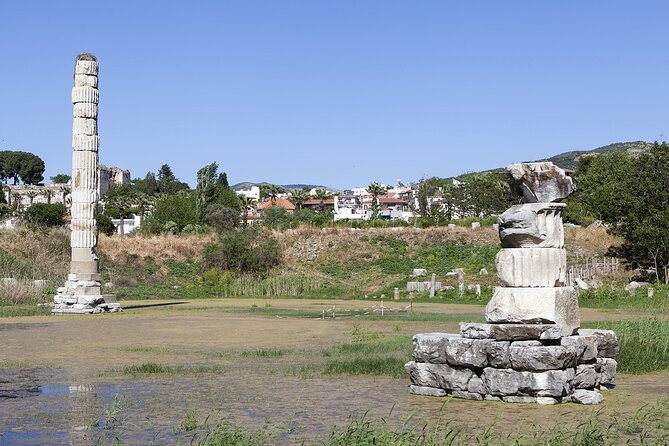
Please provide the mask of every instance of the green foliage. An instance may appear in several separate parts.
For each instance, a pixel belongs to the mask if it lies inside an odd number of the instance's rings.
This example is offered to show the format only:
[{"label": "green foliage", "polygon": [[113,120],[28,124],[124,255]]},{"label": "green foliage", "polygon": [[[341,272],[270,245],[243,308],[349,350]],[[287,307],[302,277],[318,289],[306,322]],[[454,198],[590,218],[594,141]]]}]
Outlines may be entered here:
[{"label": "green foliage", "polygon": [[185,226],[184,227],[181,232],[184,234],[199,234],[204,233],[204,229],[201,225],[195,224],[189,224]]},{"label": "green foliage", "polygon": [[270,270],[281,262],[281,252],[279,242],[267,231],[251,229],[244,230],[232,231],[222,235],[217,243],[208,245],[205,249],[202,266],[205,271],[215,268],[242,274],[251,274],[266,276]]},{"label": "green foliage", "polygon": [[613,152],[603,155],[584,157],[580,159],[576,179],[577,185],[580,190],[574,197],[573,201],[582,205],[585,212],[610,224],[610,232],[625,239],[625,255],[636,264],[642,266],[652,266],[657,269],[659,278],[663,279],[669,266],[669,174],[669,144],[654,144],[649,151],[635,157],[626,152]]},{"label": "green foliage", "polygon": [[51,176],[50,179],[53,184],[66,184],[71,178],[71,176],[66,174],[56,174],[58,175]]},{"label": "green foliage", "polygon": [[202,277],[204,284],[211,286],[215,286],[224,287],[232,283],[234,279],[233,274],[229,271],[224,271],[218,268],[214,268],[209,270],[205,271]]},{"label": "green foliage", "polygon": [[261,211],[262,216],[263,220],[263,225],[275,229],[285,228],[290,227],[292,221],[292,217],[285,208],[278,206],[273,205],[266,208]]},{"label": "green foliage", "polygon": [[207,209],[205,217],[205,222],[219,232],[229,231],[240,226],[240,216],[238,210],[223,206],[223,205],[214,203],[210,205]]},{"label": "green foliage", "polygon": [[[181,232],[186,225],[198,223],[196,217],[196,207],[195,196],[193,192],[186,191],[182,191],[171,195],[167,195],[157,200],[153,211],[150,218],[154,220],[157,227],[161,227],[169,222],[173,222],[176,226],[176,231]],[[155,224],[149,221],[147,226]]]},{"label": "green foliage", "polygon": [[4,180],[13,179],[13,183],[17,184],[19,179],[25,184],[35,185],[40,183],[43,179],[43,175],[45,168],[43,160],[39,157],[31,153],[18,151],[0,151],[0,180]]},{"label": "green foliage", "polygon": [[36,203],[29,207],[23,215],[23,217],[28,224],[33,227],[48,228],[46,227],[64,226],[64,218],[67,213],[67,210],[63,204],[59,203],[52,204]]},{"label": "green foliage", "polygon": [[116,228],[112,221],[110,217],[104,214],[98,213],[96,217],[98,231],[103,234],[110,236],[114,235],[116,232]]},{"label": "green foliage", "polygon": [[209,206],[215,202],[217,192],[216,179],[218,167],[217,163],[214,162],[200,169],[197,174],[196,201],[196,221],[199,223],[205,223],[206,211]]}]

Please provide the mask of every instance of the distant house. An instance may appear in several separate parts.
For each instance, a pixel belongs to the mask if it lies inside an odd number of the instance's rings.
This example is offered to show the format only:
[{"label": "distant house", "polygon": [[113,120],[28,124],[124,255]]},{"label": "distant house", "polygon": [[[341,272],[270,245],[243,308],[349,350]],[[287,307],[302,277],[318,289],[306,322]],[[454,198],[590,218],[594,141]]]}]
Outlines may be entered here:
[{"label": "distant house", "polygon": [[269,207],[273,206],[277,206],[286,209],[289,213],[293,213],[297,207],[291,202],[285,198],[276,198],[273,203],[271,200],[259,203],[256,207],[257,210],[260,211]]},{"label": "distant house", "polygon": [[249,189],[244,189],[236,191],[238,195],[242,195],[257,201],[260,199],[260,190],[259,186],[253,186]]},{"label": "distant house", "polygon": [[305,201],[302,205],[303,208],[308,209],[312,209],[318,211],[322,209],[327,210],[334,210],[335,203],[335,199],[335,197],[324,199],[323,200],[317,199],[312,198]]}]

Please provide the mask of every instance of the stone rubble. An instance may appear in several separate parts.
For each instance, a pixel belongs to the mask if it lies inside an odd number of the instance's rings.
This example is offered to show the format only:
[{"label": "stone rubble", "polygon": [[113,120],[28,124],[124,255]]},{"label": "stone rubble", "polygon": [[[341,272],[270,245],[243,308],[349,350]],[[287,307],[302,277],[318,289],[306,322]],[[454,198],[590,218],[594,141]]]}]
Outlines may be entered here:
[{"label": "stone rubble", "polygon": [[615,333],[608,330],[580,329],[576,289],[565,285],[566,258],[561,215],[565,205],[553,202],[564,198],[574,190],[571,179],[551,163],[525,163],[508,167],[510,180],[515,191],[525,198],[526,204],[514,206],[501,215],[499,229],[502,249],[495,260],[502,287],[497,287],[485,311],[486,323],[461,323],[459,334],[435,333],[416,334],[413,339],[413,360],[404,366],[411,380],[409,389],[412,394],[427,396],[450,396],[473,400],[545,404],[571,402],[583,404],[598,404],[603,400],[599,390],[612,387],[616,372],[619,347]]},{"label": "stone rubble", "polygon": [[101,277],[96,253],[97,237],[96,211],[99,198],[98,193],[98,158],[99,140],[97,123],[99,95],[98,88],[98,64],[93,55],[83,54],[78,56],[75,63],[74,86],[72,90],[73,114],[72,188],[71,225],[71,242],[72,258],[69,275],[63,287],[58,288],[54,301],[53,313],[99,313],[105,311],[115,312],[121,309],[114,296],[101,294]]}]

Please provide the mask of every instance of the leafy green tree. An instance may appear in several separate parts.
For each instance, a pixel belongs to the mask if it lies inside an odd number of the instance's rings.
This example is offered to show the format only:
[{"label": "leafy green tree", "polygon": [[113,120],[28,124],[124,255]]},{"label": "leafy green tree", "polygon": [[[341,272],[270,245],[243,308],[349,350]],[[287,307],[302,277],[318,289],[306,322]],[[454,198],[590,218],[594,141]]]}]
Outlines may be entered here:
[{"label": "leafy green tree", "polygon": [[261,211],[263,225],[268,227],[277,229],[289,226],[291,223],[291,216],[285,208],[273,205],[266,208]]},{"label": "leafy green tree", "polygon": [[265,199],[269,198],[274,205],[278,196],[283,190],[280,186],[273,184],[262,184],[259,186],[260,190],[260,196],[261,200],[265,200]]},{"label": "leafy green tree", "polygon": [[240,221],[239,213],[236,209],[232,209],[219,204],[212,204],[207,208],[207,212],[205,218],[206,222],[218,232],[228,231],[239,227]]},{"label": "leafy green tree", "polygon": [[171,168],[168,164],[163,164],[158,171],[157,176],[157,184],[158,192],[166,194],[173,194],[179,191],[184,190],[189,190],[188,184],[180,181],[174,174]]},{"label": "leafy green tree", "polygon": [[53,204],[37,203],[32,205],[24,212],[23,217],[24,219],[30,226],[44,228],[64,225],[64,216],[66,215],[67,211],[64,205],[60,203]]},{"label": "leafy green tree", "polygon": [[124,227],[124,221],[129,209],[135,204],[136,196],[131,187],[126,184],[113,184],[107,191],[105,195],[105,205],[106,205],[119,209],[119,233],[121,236],[125,236]]},{"label": "leafy green tree", "polygon": [[205,223],[206,209],[215,202],[218,189],[216,184],[218,165],[214,162],[200,169],[197,174],[196,201],[196,218],[198,223]]},{"label": "leafy green tree", "polygon": [[71,176],[66,174],[56,174],[58,175],[51,176],[50,179],[53,184],[66,184],[71,178]]},{"label": "leafy green tree", "polygon": [[253,198],[243,195],[238,195],[239,202],[242,207],[242,215],[243,225],[247,227],[248,221],[249,210],[254,206],[255,202]]},{"label": "leafy green tree", "polygon": [[28,197],[29,201],[29,205],[32,206],[34,199],[40,194],[36,191],[30,190],[25,193],[25,196]]},{"label": "leafy green tree", "polygon": [[[181,232],[186,225],[199,223],[196,217],[196,204],[195,193],[192,191],[181,191],[174,194],[161,196],[156,202],[150,217],[145,220],[147,227],[153,227],[158,232],[168,222],[174,222],[178,231]],[[145,226],[143,221],[142,226]]]},{"label": "leafy green tree", "polygon": [[291,191],[291,195],[288,199],[291,203],[295,205],[297,209],[302,209],[304,202],[310,198],[308,190],[303,189],[298,189]]},{"label": "leafy green tree", "polygon": [[54,196],[55,196],[55,192],[51,189],[46,189],[42,191],[42,195],[47,198],[47,204],[51,204],[51,202]]},{"label": "leafy green tree", "polygon": [[669,264],[669,174],[669,145],[655,143],[649,152],[635,156],[620,152],[614,152],[581,158],[577,169],[576,182],[578,190],[573,200],[582,204],[585,210],[609,224],[609,232],[624,238],[625,242],[624,250],[628,259],[641,266],[653,265],[659,278],[669,282],[667,275]]},{"label": "leafy green tree", "polygon": [[45,168],[43,160],[39,157],[31,153],[18,151],[0,151],[0,179],[4,179],[6,184],[8,179],[12,179],[15,186],[20,179],[24,184],[33,185],[39,184],[43,179],[43,175]]},{"label": "leafy green tree", "polygon": [[143,179],[135,178],[137,179],[132,180],[132,188],[138,193],[142,193],[150,196],[154,196],[159,193],[159,189],[155,174],[152,172],[148,172]]}]

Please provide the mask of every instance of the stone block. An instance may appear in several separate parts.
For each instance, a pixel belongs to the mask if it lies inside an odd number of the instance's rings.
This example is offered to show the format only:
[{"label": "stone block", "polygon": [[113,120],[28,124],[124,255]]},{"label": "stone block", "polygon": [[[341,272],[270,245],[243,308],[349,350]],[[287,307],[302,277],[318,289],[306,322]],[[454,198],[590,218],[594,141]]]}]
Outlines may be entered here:
[{"label": "stone block", "polygon": [[569,400],[575,403],[591,405],[602,403],[603,399],[602,395],[596,390],[591,390],[577,389],[570,395]]},{"label": "stone block", "polygon": [[82,74],[75,74],[74,78],[74,82],[75,86],[86,86],[96,88],[98,87],[98,78],[97,76]]},{"label": "stone block", "polygon": [[471,323],[460,323],[461,336],[474,339],[484,339],[507,340],[511,341],[520,340],[538,339],[545,340],[556,340],[561,338],[562,334],[560,328],[554,324],[493,324]]},{"label": "stone block", "polygon": [[563,286],[566,282],[566,250],[558,248],[502,248],[497,255],[495,262],[499,278],[503,286],[508,287],[556,287]]},{"label": "stone block", "polygon": [[76,118],[84,118],[97,119],[98,115],[98,104],[87,102],[80,103],[74,103],[73,116]]},{"label": "stone block", "polygon": [[80,74],[95,76],[97,76],[99,68],[97,61],[87,60],[77,60],[75,64],[75,75]]},{"label": "stone block", "polygon": [[547,288],[507,288],[497,287],[490,302],[486,306],[485,315],[488,322],[492,323],[555,324],[559,326],[563,336],[572,335],[578,328],[580,324],[578,313],[578,304],[576,292],[573,287]]},{"label": "stone block", "polygon": [[410,385],[409,390],[411,394],[419,395],[423,396],[442,397],[447,395],[446,391],[442,389],[422,386]]},{"label": "stone block", "polygon": [[449,393],[454,397],[463,399],[474,400],[483,400],[483,395],[466,391],[456,390],[454,390]]},{"label": "stone block", "polygon": [[542,405],[553,405],[561,403],[562,399],[563,398],[545,397],[536,397],[536,403]]},{"label": "stone block", "polygon": [[473,373],[469,368],[453,367],[446,364],[439,364],[419,363],[412,361],[405,365],[405,369],[408,373],[412,384],[425,387],[441,388],[448,390],[467,390],[467,384]]},{"label": "stone block", "polygon": [[617,360],[610,358],[597,358],[595,367],[599,374],[599,385],[608,385],[612,384],[615,378],[617,367]]},{"label": "stone block", "polygon": [[418,362],[437,363],[446,363],[446,350],[449,340],[460,337],[455,334],[437,333],[424,333],[420,334],[416,334],[413,338],[413,359]]},{"label": "stone block", "polygon": [[543,396],[560,397],[568,394],[572,387],[571,383],[575,373],[573,369],[561,370],[553,370],[541,372],[519,371],[511,369],[498,369],[490,367],[484,369],[481,378],[484,385],[490,394],[500,396],[518,395],[531,396]]},{"label": "stone block", "polygon": [[572,178],[568,177],[563,169],[556,166],[551,162],[536,162],[534,163],[525,163],[513,164],[507,167],[507,171],[510,177],[512,192],[521,197],[523,197],[526,203],[547,202],[552,202],[561,201],[575,191]]},{"label": "stone block", "polygon": [[575,376],[573,381],[573,385],[575,389],[592,389],[600,384],[600,375],[595,364],[579,364],[576,368]]},{"label": "stone block", "polygon": [[572,349],[576,352],[578,363],[585,363],[593,360],[597,358],[597,337],[592,335],[579,335],[567,336],[560,339],[560,345]]},{"label": "stone block", "polygon": [[425,269],[419,268],[415,268],[417,269],[413,269],[412,274],[413,277],[423,276],[427,275],[427,270]]},{"label": "stone block", "polygon": [[483,340],[463,338],[459,336],[458,337],[450,338],[446,346],[446,359],[448,363],[453,366],[460,366],[476,368],[482,368],[488,365],[488,352],[487,345],[494,341],[485,339]]},{"label": "stone block", "polygon": [[72,90],[72,102],[75,103],[86,102],[99,103],[99,94],[98,89],[92,87],[86,86],[75,86]]},{"label": "stone block", "polygon": [[486,345],[487,361],[489,366],[499,368],[509,368],[511,364],[509,351],[510,341],[492,341]]},{"label": "stone block", "polygon": [[499,216],[500,226],[499,232],[502,248],[564,248],[564,233],[561,213],[566,205],[558,203],[537,203],[533,204],[514,205]]},{"label": "stone block", "polygon": [[566,348],[560,345],[556,346],[516,346],[514,341],[509,349],[511,365],[514,370],[539,371],[543,371],[575,367],[577,362],[577,356],[575,350]]},{"label": "stone block", "polygon": [[614,358],[618,356],[620,349],[618,341],[615,332],[610,330],[590,329],[579,329],[579,334],[583,336],[595,336],[597,340],[597,356],[607,358]]},{"label": "stone block", "polygon": [[[96,135],[98,131],[97,128],[97,119],[81,118],[73,118],[73,135],[77,134],[80,135]],[[87,153],[85,152],[79,152],[82,153]]]},{"label": "stone block", "polygon": [[97,152],[99,147],[99,136],[95,135],[72,135],[72,145],[74,151],[93,151]]},{"label": "stone block", "polygon": [[502,400],[503,399],[497,396],[491,395],[487,394],[489,395],[484,395],[483,399],[486,401],[496,401],[501,402]]},{"label": "stone block", "polygon": [[536,397],[528,396],[518,396],[513,395],[509,396],[503,396],[502,399],[504,402],[513,403],[537,403],[537,399]]},{"label": "stone block", "polygon": [[473,376],[468,383],[467,392],[475,393],[483,395],[489,393],[482,380],[482,379],[477,376]]}]

